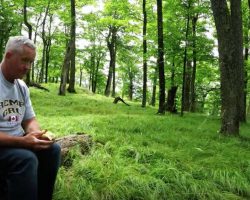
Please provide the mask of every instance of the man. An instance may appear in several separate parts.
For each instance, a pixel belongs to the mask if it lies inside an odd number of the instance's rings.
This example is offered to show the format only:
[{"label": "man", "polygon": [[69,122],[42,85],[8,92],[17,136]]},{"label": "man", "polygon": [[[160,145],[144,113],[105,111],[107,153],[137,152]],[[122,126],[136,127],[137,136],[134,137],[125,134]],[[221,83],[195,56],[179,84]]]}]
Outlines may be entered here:
[{"label": "man", "polygon": [[28,89],[25,83],[21,80],[30,69],[36,55],[36,48],[33,42],[27,38],[22,36],[10,37],[6,45],[4,57],[0,65],[0,175],[6,181],[7,191],[7,198],[10,200],[51,200],[55,181],[60,162],[60,149],[59,145],[43,137],[44,131],[40,130],[39,125],[36,119],[31,103]]}]

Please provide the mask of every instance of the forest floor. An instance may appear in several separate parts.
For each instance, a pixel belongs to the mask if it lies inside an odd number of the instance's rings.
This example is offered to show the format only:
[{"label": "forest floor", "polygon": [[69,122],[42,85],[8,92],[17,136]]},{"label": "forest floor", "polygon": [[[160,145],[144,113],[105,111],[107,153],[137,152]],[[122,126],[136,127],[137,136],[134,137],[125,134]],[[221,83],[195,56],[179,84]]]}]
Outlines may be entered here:
[{"label": "forest floor", "polygon": [[94,143],[89,153],[82,155],[78,147],[72,148],[69,155],[73,162],[71,166],[60,168],[55,189],[54,200],[180,200],[237,200],[250,199],[250,122],[241,125],[241,138],[219,136],[220,118],[199,114],[185,113],[183,117],[167,114],[163,116],[156,115],[157,108],[151,107],[141,108],[140,103],[128,102],[132,106],[127,106],[121,103],[113,104],[113,98],[108,98],[101,95],[95,95],[82,89],[78,88],[76,94],[68,94],[64,96],[58,96],[58,85],[47,84],[48,92],[34,88],[30,88],[32,102],[42,129],[47,129],[56,134],[57,137],[79,132],[83,132],[92,136]]}]

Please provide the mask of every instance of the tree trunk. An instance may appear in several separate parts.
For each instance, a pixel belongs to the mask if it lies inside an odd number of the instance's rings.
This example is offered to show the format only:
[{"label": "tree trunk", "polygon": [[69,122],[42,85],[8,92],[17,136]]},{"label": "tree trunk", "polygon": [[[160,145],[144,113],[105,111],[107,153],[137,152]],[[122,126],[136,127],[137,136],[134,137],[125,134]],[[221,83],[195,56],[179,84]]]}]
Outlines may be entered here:
[{"label": "tree trunk", "polygon": [[97,86],[98,76],[101,59],[103,58],[103,53],[101,52],[99,52],[96,62],[96,64],[94,73],[94,77],[93,90],[92,88],[94,94],[95,93],[96,93]]},{"label": "tree trunk", "polygon": [[46,59],[45,66],[45,83],[49,82],[48,81],[48,79],[49,73],[48,75],[49,69],[48,70],[49,66],[50,56],[51,42],[51,38],[49,37],[47,41],[46,52],[46,57],[45,61]]},{"label": "tree trunk", "polygon": [[83,73],[83,69],[84,68],[80,67],[80,76],[79,87],[83,86],[82,85],[82,79]]},{"label": "tree trunk", "polygon": [[133,80],[134,76],[131,68],[130,67],[129,74],[129,92],[128,90],[129,96],[129,100],[132,101],[133,97],[133,89],[134,91]]},{"label": "tree trunk", "polygon": [[146,4],[146,0],[143,0],[143,32],[143,92],[142,103],[142,107],[146,107],[147,91],[147,37],[147,17]]},{"label": "tree trunk", "polygon": [[196,46],[196,27],[198,18],[198,14],[196,14],[192,19],[192,24],[193,40],[193,45],[192,43],[193,49],[193,61],[192,74],[191,78],[190,93],[190,101],[191,99],[190,106],[190,110],[191,112],[195,112],[196,108],[195,104],[196,98],[195,88],[196,72],[197,57]]},{"label": "tree trunk", "polygon": [[[27,26],[28,30],[29,39],[32,39],[32,27],[30,23],[28,22],[27,15],[27,0],[24,0],[24,24]],[[28,71],[28,74],[27,72],[25,80],[27,85],[31,84],[30,83],[30,71]]]},{"label": "tree trunk", "polygon": [[115,97],[116,91],[116,33],[115,35],[114,44],[114,48],[113,63],[112,61],[113,67],[112,66],[113,70],[113,82],[112,87],[113,85],[112,92],[112,97]]},{"label": "tree trunk", "polygon": [[[41,11],[38,17],[38,18],[35,19],[36,23],[37,22],[35,27],[34,40],[34,44],[36,44],[37,38],[38,33],[37,32],[39,26],[40,20],[42,16],[42,11]],[[31,71],[32,69],[31,74],[31,78],[32,82],[35,82],[35,66],[33,62],[32,66]],[[37,64],[36,66],[38,66]]]},{"label": "tree trunk", "polygon": [[184,101],[183,106],[184,104],[183,111],[189,111],[191,104],[190,88],[191,84],[191,74],[192,66],[191,61],[187,60],[186,65],[185,82],[185,84],[184,89],[185,87],[184,94]]},{"label": "tree trunk", "polygon": [[153,81],[152,96],[151,101],[151,105],[154,106],[155,106],[156,100],[156,89],[157,81],[158,73],[158,69],[159,68],[155,67],[155,71]]},{"label": "tree trunk", "polygon": [[185,106],[186,102],[187,101],[185,97],[186,97],[185,95],[187,87],[186,89],[186,83],[187,79],[186,81],[186,72],[187,56],[187,46],[189,30],[189,25],[190,17],[189,13],[190,3],[188,3],[188,9],[187,11],[188,13],[186,27],[185,42],[184,53],[183,68],[183,72],[182,89],[182,93],[181,110],[181,116],[183,116],[184,110],[186,110]]},{"label": "tree trunk", "polygon": [[70,69],[70,76],[69,83],[68,92],[73,93],[75,93],[75,61],[76,49],[75,45],[76,35],[76,21],[75,4],[75,0],[71,0],[71,47],[70,62],[71,60]]},{"label": "tree trunk", "polygon": [[114,73],[113,73],[115,66],[116,59],[115,55],[116,53],[115,49],[117,33],[117,28],[113,26],[110,26],[109,29],[109,33],[107,37],[107,44],[110,54],[110,59],[109,68],[108,77],[105,90],[105,96],[109,96],[110,94],[110,92],[111,84]]},{"label": "tree trunk", "polygon": [[66,93],[66,88],[68,73],[70,64],[70,60],[71,46],[70,47],[71,43],[70,41],[69,44],[68,43],[67,48],[65,56],[63,65],[61,75],[61,77],[59,91],[59,95],[65,95]]},{"label": "tree trunk", "polygon": [[46,55],[47,41],[45,33],[45,29],[46,21],[48,14],[50,6],[50,2],[49,0],[46,8],[45,13],[42,24],[42,35],[43,47],[42,62],[41,66],[40,75],[39,82],[42,83],[44,82],[44,76],[45,72],[44,74],[46,59]]},{"label": "tree trunk", "polygon": [[171,70],[171,87],[175,86],[175,58],[173,55],[173,58]]},{"label": "tree trunk", "polygon": [[110,53],[110,57],[109,68],[107,81],[104,95],[108,97],[110,95],[110,91],[112,79],[113,73],[113,67],[112,62],[113,62],[112,58],[113,60],[112,53],[112,49],[111,45],[112,45],[110,41],[111,33],[111,28],[109,28],[109,34],[107,38],[107,45]]},{"label": "tree trunk", "polygon": [[96,52],[95,47],[93,47],[93,51],[91,52],[90,63],[90,81],[89,79],[90,84],[89,91],[90,89],[93,93],[94,84],[94,80],[95,82],[94,78],[95,68],[95,63],[96,55],[95,57]]},{"label": "tree trunk", "polygon": [[52,15],[50,15],[49,26],[48,35],[46,39],[47,42],[46,43],[47,45],[46,46],[45,53],[46,51],[45,62],[45,83],[47,83],[48,82],[49,70],[50,53],[51,45],[51,35],[52,37],[51,33],[52,19]]},{"label": "tree trunk", "polygon": [[175,103],[177,88],[179,87],[175,86],[172,86],[170,90],[168,90],[168,93],[166,107],[166,111],[169,111],[171,113],[177,113],[176,102]]},{"label": "tree trunk", "polygon": [[[248,77],[247,64],[249,56],[249,38],[250,22],[250,0],[248,0],[248,16],[246,28],[246,33],[244,34],[245,36],[245,46],[246,44],[245,51],[245,55],[244,60],[245,58],[244,68],[245,72],[244,83],[244,106],[246,111],[244,117],[241,118],[241,121],[246,122],[246,115],[250,112],[247,112],[247,93]],[[250,107],[249,105],[248,109],[248,111]]]},{"label": "tree trunk", "polygon": [[159,106],[158,113],[160,114],[164,114],[165,112],[164,103],[165,105],[165,81],[164,62],[164,49],[163,30],[163,26],[162,7],[162,0],[157,0],[157,17],[158,35],[158,55],[157,62],[159,70]]},{"label": "tree trunk", "polygon": [[218,42],[219,58],[221,77],[221,98],[222,102],[221,109],[221,119],[222,117],[220,133],[224,135],[239,135],[239,127],[240,117],[243,111],[244,93],[244,84],[243,61],[243,45],[242,26],[241,5],[241,1],[235,0],[230,0],[230,7],[229,9],[226,0],[211,0],[212,9],[214,17],[217,32]]}]

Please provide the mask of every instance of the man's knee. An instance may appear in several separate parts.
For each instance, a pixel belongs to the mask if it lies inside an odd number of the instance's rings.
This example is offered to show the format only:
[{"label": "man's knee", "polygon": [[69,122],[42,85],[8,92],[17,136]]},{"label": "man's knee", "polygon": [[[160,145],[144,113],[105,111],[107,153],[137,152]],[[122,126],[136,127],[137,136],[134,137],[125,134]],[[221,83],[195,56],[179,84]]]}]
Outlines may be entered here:
[{"label": "man's knee", "polygon": [[61,148],[59,144],[55,143],[54,143],[51,148],[52,148],[52,153],[51,153],[55,160],[55,161],[59,167],[61,160]]},{"label": "man's knee", "polygon": [[38,166],[38,160],[36,156],[32,151],[24,149],[17,149],[13,152],[12,156],[12,160],[11,167],[14,172],[15,170],[15,173],[25,173],[25,171],[32,174],[32,173],[36,173]]},{"label": "man's knee", "polygon": [[51,146],[50,150],[50,154],[51,158],[58,160],[58,162],[60,162],[61,154],[61,148],[59,144],[55,143]]},{"label": "man's knee", "polygon": [[59,144],[58,143],[54,143],[51,148],[53,149],[51,150],[55,153],[53,154],[60,155],[61,151],[61,148]]}]

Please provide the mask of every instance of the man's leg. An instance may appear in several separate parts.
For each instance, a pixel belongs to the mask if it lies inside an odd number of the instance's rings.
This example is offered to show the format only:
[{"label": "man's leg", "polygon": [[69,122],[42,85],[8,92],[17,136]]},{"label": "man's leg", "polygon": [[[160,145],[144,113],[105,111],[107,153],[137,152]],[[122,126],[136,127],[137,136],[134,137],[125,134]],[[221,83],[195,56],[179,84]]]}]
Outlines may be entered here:
[{"label": "man's leg", "polygon": [[56,143],[54,143],[49,149],[38,151],[36,153],[39,162],[38,171],[38,199],[41,200],[50,200],[52,199],[53,191],[57,173],[60,165],[61,151],[60,146]]},{"label": "man's leg", "polygon": [[32,151],[24,149],[14,148],[0,148],[0,168],[1,172],[5,175],[7,183],[8,195],[8,200],[18,200],[22,199],[29,200],[37,200],[37,177],[38,161],[36,155]]}]

